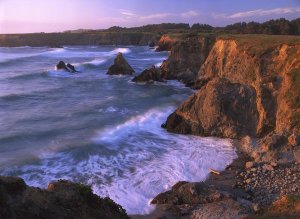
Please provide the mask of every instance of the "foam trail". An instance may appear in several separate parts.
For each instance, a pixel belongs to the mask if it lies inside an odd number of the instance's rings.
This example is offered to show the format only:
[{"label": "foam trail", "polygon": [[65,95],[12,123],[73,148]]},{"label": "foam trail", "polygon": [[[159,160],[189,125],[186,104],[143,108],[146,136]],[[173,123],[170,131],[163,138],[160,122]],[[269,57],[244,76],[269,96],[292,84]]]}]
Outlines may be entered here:
[{"label": "foam trail", "polygon": [[197,181],[204,180],[207,176],[209,172],[209,167],[221,171],[226,165],[231,163],[236,156],[229,140],[210,138],[203,138],[191,136],[179,135],[171,134],[160,128],[160,124],[166,119],[167,115],[174,110],[171,106],[166,108],[155,108],[148,111],[141,115],[130,118],[126,122],[115,127],[102,129],[93,140],[98,143],[100,148],[106,147],[110,151],[110,155],[106,155],[102,153],[90,153],[85,157],[80,160],[74,158],[72,154],[68,153],[59,153],[44,159],[40,165],[27,165],[18,170],[20,176],[24,178],[29,185],[40,186],[46,186],[49,181],[56,180],[62,178],[78,181],[91,185],[95,193],[101,196],[108,196],[124,207],[129,214],[147,214],[153,210],[153,206],[149,205],[150,200],[159,193],[168,189],[178,181]]}]

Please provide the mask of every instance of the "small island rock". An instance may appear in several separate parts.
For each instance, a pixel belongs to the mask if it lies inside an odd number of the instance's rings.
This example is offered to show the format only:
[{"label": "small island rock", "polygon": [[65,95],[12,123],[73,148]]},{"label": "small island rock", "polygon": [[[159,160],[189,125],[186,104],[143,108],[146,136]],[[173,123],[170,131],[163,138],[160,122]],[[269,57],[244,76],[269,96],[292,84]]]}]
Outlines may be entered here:
[{"label": "small island rock", "polygon": [[133,68],[131,67],[123,56],[122,53],[119,52],[116,57],[114,61],[114,63],[109,69],[107,73],[107,74],[112,75],[132,75],[134,72]]}]

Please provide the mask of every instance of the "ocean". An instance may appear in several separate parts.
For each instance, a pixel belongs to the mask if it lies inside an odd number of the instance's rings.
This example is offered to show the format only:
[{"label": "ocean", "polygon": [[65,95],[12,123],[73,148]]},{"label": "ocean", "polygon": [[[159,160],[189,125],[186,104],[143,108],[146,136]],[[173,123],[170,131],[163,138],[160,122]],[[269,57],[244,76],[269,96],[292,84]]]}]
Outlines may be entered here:
[{"label": "ocean", "polygon": [[[161,125],[183,100],[195,91],[171,80],[166,83],[138,84],[131,82],[132,76],[114,76],[106,75],[107,70],[112,63],[117,53],[121,52],[136,72],[135,75],[141,73],[144,69],[153,65],[159,66],[168,56],[168,52],[155,52],[147,47],[123,46],[66,46],[62,48],[34,47],[0,48],[0,174],[22,177],[29,186],[47,187],[48,183],[54,180],[65,179],[90,185],[95,193],[101,196],[108,196],[125,208],[128,214],[147,214],[155,208],[149,203],[157,194],[168,189],[178,181],[201,181],[207,177],[211,168],[222,171],[236,156],[232,142],[226,139],[208,138],[168,133]],[[58,71],[53,68],[60,60],[73,64],[81,72],[73,73]]]}]

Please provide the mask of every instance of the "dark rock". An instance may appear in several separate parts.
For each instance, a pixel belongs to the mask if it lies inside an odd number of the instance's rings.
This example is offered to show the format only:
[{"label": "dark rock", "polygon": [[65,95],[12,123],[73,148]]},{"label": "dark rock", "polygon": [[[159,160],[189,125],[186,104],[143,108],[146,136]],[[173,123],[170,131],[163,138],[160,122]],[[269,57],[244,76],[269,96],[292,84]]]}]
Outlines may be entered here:
[{"label": "dark rock", "polygon": [[31,218],[43,218],[47,219],[64,218],[77,218],[81,219],[90,218],[102,218],[106,219],[117,218],[122,218],[126,219],[129,218],[123,208],[115,203],[110,198],[101,198],[94,194],[93,193],[90,187],[84,185],[62,180],[56,182],[50,183],[47,190],[44,190],[37,188],[27,186],[22,179],[15,177],[0,177],[0,218],[12,218],[16,219]]},{"label": "dark rock", "polygon": [[64,70],[68,72],[75,73],[73,72],[77,72],[74,66],[68,63],[66,66],[65,62],[61,61],[56,65],[56,69],[59,70]]},{"label": "dark rock", "polygon": [[160,69],[159,69],[154,66],[153,66],[150,68],[145,70],[139,75],[133,78],[132,82],[149,82],[154,81],[163,82],[165,81],[161,78],[161,74]]},{"label": "dark rock", "polygon": [[107,74],[112,75],[131,75],[135,72],[125,59],[122,54],[122,53],[119,52],[116,57],[114,61],[114,63],[109,69],[107,73]]},{"label": "dark rock", "polygon": [[73,72],[77,72],[77,71],[74,66],[69,63],[68,62],[67,67],[69,70],[70,68],[70,72],[75,73]]},{"label": "dark rock", "polygon": [[148,45],[150,48],[154,48],[155,46],[155,42],[154,41],[150,41]]}]

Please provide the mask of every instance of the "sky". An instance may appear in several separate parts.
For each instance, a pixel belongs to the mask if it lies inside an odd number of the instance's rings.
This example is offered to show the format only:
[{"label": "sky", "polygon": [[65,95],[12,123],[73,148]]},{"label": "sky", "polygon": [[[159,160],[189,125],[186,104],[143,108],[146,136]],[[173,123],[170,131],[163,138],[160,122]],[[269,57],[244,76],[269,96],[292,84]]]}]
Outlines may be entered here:
[{"label": "sky", "polygon": [[180,22],[193,24],[194,23],[205,23],[214,26],[223,26],[233,23],[243,21],[253,21],[262,22],[270,19],[274,19],[283,17],[290,20],[300,17],[300,0],[228,0],[127,0],[0,0],[0,33],[19,33],[42,32],[56,32],[68,30],[83,29],[101,29],[116,26],[129,27],[169,22],[176,23]]}]

